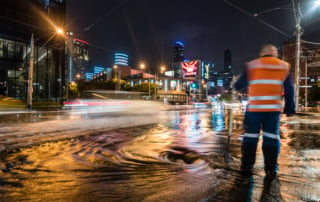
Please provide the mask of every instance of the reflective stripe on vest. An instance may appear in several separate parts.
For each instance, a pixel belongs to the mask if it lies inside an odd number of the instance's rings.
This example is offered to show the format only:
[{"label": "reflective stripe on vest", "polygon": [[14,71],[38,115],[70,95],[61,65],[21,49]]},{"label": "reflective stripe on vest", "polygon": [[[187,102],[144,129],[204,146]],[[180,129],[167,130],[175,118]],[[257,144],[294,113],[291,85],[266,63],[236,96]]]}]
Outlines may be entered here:
[{"label": "reflective stripe on vest", "polygon": [[265,110],[269,109],[273,109],[275,111],[280,111],[282,109],[282,105],[253,105],[251,104],[246,107],[249,109],[267,109]]},{"label": "reflective stripe on vest", "polygon": [[258,68],[260,67],[274,69],[286,69],[290,68],[286,65],[285,66],[283,65],[277,65],[265,64],[265,65],[261,63],[255,63],[257,64],[252,64],[249,66],[247,67],[251,69],[252,68]]},{"label": "reflective stripe on vest", "polygon": [[252,84],[269,84],[282,85],[283,83],[283,81],[277,80],[267,80],[263,79],[265,80],[255,80],[249,81],[249,85]]},{"label": "reflective stripe on vest", "polygon": [[249,97],[249,100],[280,100],[283,98],[280,96],[253,96]]}]

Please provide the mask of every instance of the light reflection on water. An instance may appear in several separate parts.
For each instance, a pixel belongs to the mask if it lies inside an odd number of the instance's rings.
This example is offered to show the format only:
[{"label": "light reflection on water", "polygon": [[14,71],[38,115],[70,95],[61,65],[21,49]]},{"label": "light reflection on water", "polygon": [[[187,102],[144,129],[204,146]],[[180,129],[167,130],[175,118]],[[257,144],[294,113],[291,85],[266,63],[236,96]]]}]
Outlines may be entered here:
[{"label": "light reflection on water", "polygon": [[[238,138],[242,131],[242,113],[234,112],[233,120],[230,120],[229,111],[219,111],[203,109],[195,110],[167,111],[166,118],[161,123],[140,127],[121,129],[69,140],[57,141],[19,150],[7,155],[0,162],[0,167],[2,171],[0,179],[0,197],[9,201],[19,201],[23,200],[32,201],[44,200],[51,201],[169,201],[240,201],[250,195],[253,202],[273,197],[270,193],[276,193],[278,198],[297,200],[303,198],[307,199],[319,197],[315,191],[317,187],[317,176],[311,173],[319,172],[313,168],[319,166],[320,159],[314,159],[314,153],[301,150],[298,157],[296,151],[292,151],[292,147],[298,150],[302,148],[293,144],[299,136],[290,130],[293,126],[289,124],[282,124],[282,131],[284,140],[288,139],[293,136],[294,140],[283,144],[280,180],[268,182],[264,177],[261,159],[261,152],[260,145],[258,151],[257,172],[253,179],[243,179],[238,173],[241,143]],[[227,148],[227,135],[229,121],[233,121],[233,131],[231,145]],[[305,179],[312,177],[313,185],[307,186]],[[305,166],[303,159],[309,157],[310,167]],[[302,197],[301,188],[308,191],[307,195]],[[292,167],[292,161],[296,163],[298,167]],[[226,162],[226,152],[230,161]],[[292,189],[292,180],[296,183]],[[298,171],[304,178],[299,178]],[[298,176],[291,176],[294,172]]]},{"label": "light reflection on water", "polygon": [[[140,129],[120,130],[94,136],[46,144],[28,149],[24,149],[6,157],[6,162],[0,166],[6,167],[2,183],[5,188],[5,197],[14,200],[32,200],[38,198],[56,200],[63,196],[64,199],[74,200],[79,198],[83,199],[86,195],[97,199],[105,198],[120,200],[130,199],[138,202],[147,196],[144,192],[148,190],[148,195],[170,182],[179,186],[179,182],[191,180],[195,177],[191,173],[213,172],[205,161],[200,159],[198,151],[188,150],[182,139],[186,138],[175,132],[171,132],[160,126],[150,126]],[[143,130],[145,134],[140,135]]]}]

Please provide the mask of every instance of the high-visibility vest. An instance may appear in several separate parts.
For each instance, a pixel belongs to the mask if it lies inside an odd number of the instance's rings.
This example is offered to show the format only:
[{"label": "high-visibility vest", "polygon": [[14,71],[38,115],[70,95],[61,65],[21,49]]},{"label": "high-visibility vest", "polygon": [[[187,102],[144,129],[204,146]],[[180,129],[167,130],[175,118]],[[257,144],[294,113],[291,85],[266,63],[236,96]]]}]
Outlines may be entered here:
[{"label": "high-visibility vest", "polygon": [[279,111],[283,110],[282,109],[283,82],[286,80],[290,70],[290,65],[286,62],[279,59],[275,57],[262,57],[246,63],[247,69],[248,89],[249,101],[247,107],[247,111],[256,112]]}]

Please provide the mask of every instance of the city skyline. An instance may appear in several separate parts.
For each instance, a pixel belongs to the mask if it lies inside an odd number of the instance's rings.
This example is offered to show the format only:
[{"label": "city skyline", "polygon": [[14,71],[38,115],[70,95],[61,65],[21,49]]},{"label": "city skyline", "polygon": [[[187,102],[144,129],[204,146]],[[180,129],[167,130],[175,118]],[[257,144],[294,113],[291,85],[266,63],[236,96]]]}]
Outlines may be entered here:
[{"label": "city skyline", "polygon": [[[94,0],[88,5],[86,1],[67,1],[67,29],[73,30],[79,38],[88,41],[91,45],[90,53],[93,65],[110,65],[114,52],[122,52],[128,54],[130,59],[130,65],[136,65],[141,61],[154,66],[165,64],[170,65],[173,59],[173,49],[175,41],[181,41],[185,46],[185,58],[190,60],[199,59],[214,63],[218,70],[223,70],[224,50],[229,49],[232,54],[232,66],[237,72],[241,72],[245,62],[254,58],[262,44],[271,43],[276,45],[280,50],[284,40],[295,39],[294,33],[295,23],[293,12],[282,9],[292,5],[292,1],[288,0],[276,1],[270,1],[261,5],[261,2],[250,0],[244,3],[238,0],[229,1],[201,2],[197,4],[176,0],[168,2],[150,2],[145,0],[135,1],[109,1],[105,2]],[[303,16],[301,24],[305,29],[302,39],[316,41],[315,35],[320,31],[315,28],[319,23],[315,16],[320,14],[319,9],[316,14],[312,13]],[[280,8],[273,11],[259,14],[260,12],[275,8]],[[310,10],[309,5],[304,7],[303,11]]]}]

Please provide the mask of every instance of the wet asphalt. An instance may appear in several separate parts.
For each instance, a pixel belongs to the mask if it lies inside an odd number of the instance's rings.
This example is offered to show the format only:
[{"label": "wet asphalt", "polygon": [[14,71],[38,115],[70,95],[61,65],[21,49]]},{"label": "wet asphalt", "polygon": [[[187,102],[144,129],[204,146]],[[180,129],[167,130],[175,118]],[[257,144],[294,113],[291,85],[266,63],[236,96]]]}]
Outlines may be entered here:
[{"label": "wet asphalt", "polygon": [[258,148],[255,168],[253,176],[242,176],[239,172],[243,111],[226,109],[171,107],[152,111],[124,110],[108,112],[81,110],[39,111],[29,112],[5,113],[0,114],[0,148],[2,146],[0,164],[0,201],[315,201],[320,201],[320,121],[318,113],[308,112],[292,117],[281,116],[281,152],[279,161],[280,167],[279,176],[274,178],[266,177],[263,168],[263,159],[260,139]]}]

